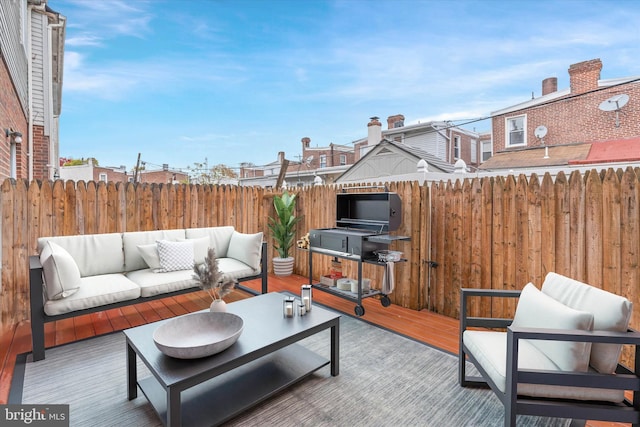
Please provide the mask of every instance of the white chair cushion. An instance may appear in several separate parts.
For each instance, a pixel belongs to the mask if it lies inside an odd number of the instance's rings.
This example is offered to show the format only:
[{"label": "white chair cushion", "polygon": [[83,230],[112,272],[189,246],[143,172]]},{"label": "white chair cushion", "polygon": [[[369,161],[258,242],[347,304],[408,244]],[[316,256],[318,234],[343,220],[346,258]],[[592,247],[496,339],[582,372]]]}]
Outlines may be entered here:
[{"label": "white chair cushion", "polygon": [[[625,298],[550,271],[546,277],[542,287],[543,293],[564,304],[575,309],[587,311],[594,315],[594,324],[593,329],[599,331],[612,331],[623,332],[627,330],[632,312],[632,303]],[[622,346],[614,344],[593,343],[591,351],[590,365],[602,373],[614,373],[619,359]]]},{"label": "white chair cushion", "polygon": [[123,233],[122,237],[124,252],[124,257],[125,269],[122,271],[130,271],[142,269],[146,269],[148,266],[138,249],[138,245],[143,245],[154,244],[159,240],[177,241],[185,238],[185,229],[175,229],[173,230],[160,230],[133,232],[127,232]]},{"label": "white chair cushion", "polygon": [[127,277],[133,282],[137,284],[140,288],[141,297],[148,297],[160,294],[199,286],[193,275],[193,271],[189,270],[182,270],[163,273],[155,273],[150,269],[131,271],[127,273]]},{"label": "white chair cushion", "polygon": [[156,270],[161,268],[160,260],[156,242],[155,244],[139,245],[137,247],[139,252],[142,257],[149,268],[153,270]]},{"label": "white chair cushion", "polygon": [[69,296],[78,291],[80,285],[81,277],[80,272],[73,258],[64,248],[51,241],[46,241],[40,255],[40,261],[43,268],[46,294],[48,300],[58,300]]},{"label": "white chair cushion", "polygon": [[[539,291],[533,284],[529,283],[523,289],[518,302],[512,326],[522,327],[552,329],[583,330],[591,330],[593,326],[593,315],[588,312],[573,309],[559,302]],[[588,371],[591,343],[542,340],[531,340],[530,343],[541,351],[562,370],[586,372]]]},{"label": "white chair cushion", "polygon": [[47,315],[56,315],[105,305],[117,302],[135,299],[140,297],[140,287],[122,274],[109,274],[87,277],[82,278],[78,291],[69,297],[59,300],[50,300],[45,303],[44,310]]},{"label": "white chair cushion", "polygon": [[260,270],[260,264],[262,245],[263,233],[261,232],[253,234],[245,234],[234,231],[231,237],[227,254],[227,258],[233,258],[246,264],[255,270]]},{"label": "white chair cushion", "polygon": [[[467,330],[463,332],[463,342],[469,354],[473,355],[477,362],[482,366],[501,392],[506,392],[506,355],[507,349],[506,340],[507,334],[503,332],[494,332]],[[518,388],[518,394],[527,396],[584,400],[599,400],[611,402],[622,402],[625,393],[621,390],[602,389],[594,388],[531,384],[519,383]],[[518,365],[520,370],[562,371],[559,367],[554,363],[541,351],[526,340],[520,340],[519,346]]]},{"label": "white chair cushion", "polygon": [[71,256],[77,265],[82,277],[93,276],[103,274],[122,273],[124,270],[123,242],[121,233],[107,233],[102,234],[47,237],[38,239],[38,245],[40,252],[46,241],[52,241],[65,249]]},{"label": "white chair cushion", "polygon": [[247,265],[242,262],[237,260],[233,258],[218,258],[218,265],[219,269],[223,274],[223,279],[228,279],[235,280],[255,275],[257,272]]},{"label": "white chair cushion", "polygon": [[228,257],[227,253],[231,237],[234,231],[234,226],[217,226],[219,227],[196,228],[185,229],[186,238],[191,239],[205,237],[209,237],[209,243],[208,247],[212,247],[215,251],[217,257],[220,258]]},{"label": "white chair cushion", "polygon": [[203,264],[207,255],[210,243],[210,239],[207,235],[199,238],[185,239],[180,239],[177,241],[192,241],[194,248],[194,263],[197,265]]},{"label": "white chair cushion", "polygon": [[183,270],[192,270],[194,265],[194,248],[193,241],[174,242],[163,240],[157,241],[157,245],[161,268],[157,272],[167,272]]}]

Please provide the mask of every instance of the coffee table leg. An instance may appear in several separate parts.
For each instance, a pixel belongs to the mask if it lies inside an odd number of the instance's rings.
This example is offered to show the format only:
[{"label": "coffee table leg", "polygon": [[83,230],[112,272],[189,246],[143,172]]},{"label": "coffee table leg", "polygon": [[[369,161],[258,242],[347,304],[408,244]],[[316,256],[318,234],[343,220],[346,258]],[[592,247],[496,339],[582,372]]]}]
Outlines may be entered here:
[{"label": "coffee table leg", "polygon": [[331,375],[335,376],[339,375],[339,329],[339,319],[337,319],[335,325],[331,327]]},{"label": "coffee table leg", "polygon": [[128,387],[128,399],[131,400],[135,399],[137,396],[137,369],[136,354],[132,347],[127,342],[127,357]]},{"label": "coffee table leg", "polygon": [[174,388],[170,387],[167,390],[167,427],[174,427],[181,426],[181,396],[180,391]]}]

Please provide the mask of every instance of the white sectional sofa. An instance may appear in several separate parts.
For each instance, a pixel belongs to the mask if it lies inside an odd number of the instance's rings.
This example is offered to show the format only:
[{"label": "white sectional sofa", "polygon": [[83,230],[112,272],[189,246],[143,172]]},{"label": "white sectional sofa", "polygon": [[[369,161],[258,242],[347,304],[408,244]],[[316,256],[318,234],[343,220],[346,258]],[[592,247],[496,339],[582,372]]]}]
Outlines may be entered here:
[{"label": "white sectional sofa", "polygon": [[[267,272],[266,247],[262,233],[248,234],[238,232],[231,226],[67,236],[43,237],[38,239],[38,256],[31,256],[30,263],[31,322],[34,361],[44,359],[44,323],[140,302],[199,290],[198,283],[193,276],[193,264],[203,263],[209,246],[215,249],[219,267],[226,277],[240,281],[262,278],[262,293],[267,293]],[[240,286],[244,290],[257,293],[251,289]]]}]

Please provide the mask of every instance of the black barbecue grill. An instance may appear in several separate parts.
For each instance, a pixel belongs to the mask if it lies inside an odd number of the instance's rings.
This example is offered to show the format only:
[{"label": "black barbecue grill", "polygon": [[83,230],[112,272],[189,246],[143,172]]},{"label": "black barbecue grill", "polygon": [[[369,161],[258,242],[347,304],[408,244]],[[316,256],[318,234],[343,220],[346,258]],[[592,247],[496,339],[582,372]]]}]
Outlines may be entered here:
[{"label": "black barbecue grill", "polygon": [[[389,244],[397,240],[409,240],[409,237],[389,235],[389,232],[397,230],[401,224],[402,214],[401,198],[395,193],[386,191],[382,192],[348,193],[344,192],[336,195],[336,227],[310,230],[309,235],[309,258],[310,284],[312,280],[312,253],[319,253],[358,262],[358,293],[355,293],[321,285],[314,285],[318,289],[329,292],[341,297],[357,300],[356,314],[360,316],[364,314],[364,309],[360,303],[363,297],[362,288],[362,262],[377,264],[387,266],[387,263],[378,261],[377,251],[388,251]],[[382,294],[381,303],[385,307],[391,304],[387,294]],[[365,297],[381,294],[379,291],[371,291]]]}]

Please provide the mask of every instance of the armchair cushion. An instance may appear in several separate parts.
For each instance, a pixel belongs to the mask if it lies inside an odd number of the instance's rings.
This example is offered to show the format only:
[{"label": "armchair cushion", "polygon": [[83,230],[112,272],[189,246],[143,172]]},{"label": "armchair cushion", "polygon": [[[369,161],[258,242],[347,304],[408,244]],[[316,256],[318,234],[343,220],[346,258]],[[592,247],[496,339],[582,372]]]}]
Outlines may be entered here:
[{"label": "armchair cushion", "polygon": [[[625,332],[628,327],[632,311],[632,303],[625,298],[550,271],[546,277],[542,287],[542,292],[570,307],[592,313],[594,317],[593,331],[606,331]],[[614,373],[619,359],[622,346],[615,344],[594,343],[591,350],[590,365],[601,373]]]},{"label": "armchair cushion", "polygon": [[260,265],[262,245],[263,233],[247,234],[234,231],[232,234],[229,245],[227,255],[228,258],[233,258],[246,264],[256,271],[260,269]]},{"label": "armchair cushion", "polygon": [[68,297],[78,291],[81,279],[79,268],[71,255],[63,248],[50,240],[44,243],[40,257],[45,279],[45,288],[48,300],[57,300]]},{"label": "armchair cushion", "polygon": [[161,268],[161,272],[167,272],[183,270],[192,270],[194,263],[194,247],[192,241],[176,242],[162,240],[157,242]]},{"label": "armchair cushion", "polygon": [[[517,327],[540,328],[547,329],[592,330],[594,317],[591,313],[574,309],[559,302],[538,290],[533,284],[528,283],[522,291],[516,310],[512,326]],[[530,340],[531,344],[537,348],[562,370],[587,372],[592,343],[543,340]]]}]

